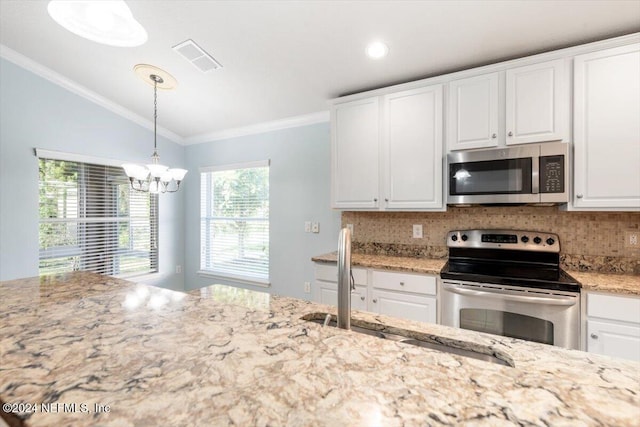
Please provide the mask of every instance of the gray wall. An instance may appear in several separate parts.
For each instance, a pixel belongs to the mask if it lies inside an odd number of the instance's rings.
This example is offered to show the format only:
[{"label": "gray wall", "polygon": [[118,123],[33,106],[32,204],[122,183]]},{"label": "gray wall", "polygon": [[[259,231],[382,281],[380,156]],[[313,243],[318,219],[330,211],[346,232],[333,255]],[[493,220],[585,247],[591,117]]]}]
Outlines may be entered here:
[{"label": "gray wall", "polygon": [[[38,148],[143,163],[148,163],[153,147],[153,133],[142,127],[1,58],[0,61],[0,281],[38,275],[38,165],[33,149]],[[175,265],[183,265],[184,241],[184,193],[160,195],[159,228],[160,274],[146,282],[176,289],[183,289],[183,274],[175,275]],[[158,146],[162,161],[174,167],[184,165],[184,147],[159,136]],[[185,184],[198,181],[197,173],[192,173],[185,178]]]},{"label": "gray wall", "polygon": [[[313,294],[304,294],[304,281],[314,282],[313,264],[310,260],[311,256],[336,250],[340,219],[339,212],[330,210],[330,129],[328,123],[324,123],[211,142],[186,147],[186,166],[194,176],[185,186],[186,205],[185,220],[186,241],[185,252],[186,273],[185,282],[186,289],[193,289],[215,283],[232,283],[198,277],[200,258],[200,186],[198,176],[200,167],[270,159],[270,276],[272,293],[311,300]],[[304,221],[315,221],[320,223],[320,234],[304,233]]]}]

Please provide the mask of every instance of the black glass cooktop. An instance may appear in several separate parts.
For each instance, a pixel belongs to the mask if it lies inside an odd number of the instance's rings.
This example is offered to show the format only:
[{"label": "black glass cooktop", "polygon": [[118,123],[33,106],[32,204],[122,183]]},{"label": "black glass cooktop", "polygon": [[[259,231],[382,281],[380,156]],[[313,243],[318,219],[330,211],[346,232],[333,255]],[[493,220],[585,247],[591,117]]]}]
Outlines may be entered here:
[{"label": "black glass cooktop", "polygon": [[449,260],[440,272],[441,278],[446,279],[480,283],[527,287],[562,291],[579,292],[581,287],[578,281],[559,268],[559,259],[557,254],[542,254],[510,253],[510,251],[494,251],[482,249],[470,250],[456,250],[450,249]]}]

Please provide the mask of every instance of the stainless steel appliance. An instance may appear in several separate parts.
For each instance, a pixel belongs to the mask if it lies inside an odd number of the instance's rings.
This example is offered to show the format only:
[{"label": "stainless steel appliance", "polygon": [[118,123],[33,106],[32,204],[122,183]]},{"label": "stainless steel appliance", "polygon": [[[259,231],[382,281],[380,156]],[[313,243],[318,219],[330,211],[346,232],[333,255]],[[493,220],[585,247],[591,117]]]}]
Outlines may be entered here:
[{"label": "stainless steel appliance", "polygon": [[568,183],[569,143],[543,143],[504,148],[497,148],[454,152],[447,155],[449,192],[447,199],[447,204],[535,204],[540,203],[551,204],[566,203],[569,199]]},{"label": "stainless steel appliance", "polygon": [[580,349],[580,284],[559,267],[560,244],[557,235],[543,232],[504,230],[462,230],[448,232],[449,261],[441,271],[440,291],[442,308],[441,322],[445,325],[549,344],[572,349]]}]

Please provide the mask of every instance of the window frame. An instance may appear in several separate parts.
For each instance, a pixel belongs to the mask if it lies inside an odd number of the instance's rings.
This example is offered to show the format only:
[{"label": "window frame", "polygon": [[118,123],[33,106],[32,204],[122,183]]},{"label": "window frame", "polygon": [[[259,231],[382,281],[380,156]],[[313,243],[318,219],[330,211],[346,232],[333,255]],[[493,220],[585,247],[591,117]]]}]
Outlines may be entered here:
[{"label": "window frame", "polygon": [[[261,287],[270,287],[271,270],[270,265],[271,258],[269,250],[269,255],[267,273],[267,278],[262,278],[246,275],[235,274],[212,269],[207,269],[203,268],[202,259],[202,252],[205,248],[205,244],[202,240],[203,231],[202,226],[204,217],[202,215],[202,207],[205,202],[210,210],[213,202],[211,197],[207,197],[206,201],[202,199],[203,195],[202,180],[203,174],[208,173],[227,171],[232,170],[267,167],[269,172],[268,176],[269,190],[269,202],[271,198],[270,185],[271,178],[270,167],[270,159],[264,160],[238,163],[208,166],[199,168],[200,178],[200,208],[199,245],[201,256],[199,262],[199,269],[196,274],[200,277],[227,281],[240,284],[251,285]],[[271,244],[271,225],[270,214],[267,218],[268,224],[269,247]],[[269,204],[269,215],[271,208]]]},{"label": "window frame", "polygon": [[[86,238],[84,228],[88,223],[92,222],[93,218],[86,217],[86,208],[84,198],[86,198],[86,185],[83,184],[86,175],[82,173],[78,178],[77,185],[78,212],[76,213],[78,244],[69,248],[68,253],[64,254],[59,246],[43,249],[39,247],[38,256],[39,271],[42,258],[51,258],[50,254],[57,254],[63,256],[76,256],[85,254]],[[150,206],[149,219],[151,243],[153,247],[150,254],[150,269],[138,272],[128,272],[110,275],[113,277],[127,279],[136,279],[156,277],[160,275],[159,223],[159,197],[155,194],[149,202]],[[34,150],[37,161],[47,160],[71,162],[80,164],[82,169],[86,164],[103,167],[121,168],[122,163],[127,163],[119,160],[35,148]],[[127,217],[104,217],[107,223],[111,223],[116,230],[116,236],[114,241],[116,245],[114,253],[119,254],[122,249],[119,245],[119,240],[117,236],[117,229],[121,223],[133,224],[134,220],[130,211]],[[115,184],[111,194],[103,194],[104,199],[113,198],[117,201],[119,184]],[[74,222],[73,218],[64,218],[54,222]],[[55,272],[39,272],[39,274],[55,274]],[[39,218],[38,225],[42,224],[43,218]],[[121,261],[118,257],[114,265]],[[77,270],[81,271],[93,271],[91,270]]]}]

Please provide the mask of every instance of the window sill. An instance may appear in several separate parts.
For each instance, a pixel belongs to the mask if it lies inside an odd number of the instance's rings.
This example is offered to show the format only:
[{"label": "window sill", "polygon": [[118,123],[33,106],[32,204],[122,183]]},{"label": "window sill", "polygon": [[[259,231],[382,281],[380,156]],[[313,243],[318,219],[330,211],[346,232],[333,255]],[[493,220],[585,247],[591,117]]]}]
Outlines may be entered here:
[{"label": "window sill", "polygon": [[270,287],[270,281],[265,279],[261,279],[244,276],[231,275],[218,272],[203,270],[199,270],[196,274],[200,277],[206,278],[217,279],[226,281],[233,282],[240,284],[256,286],[266,288]]}]

